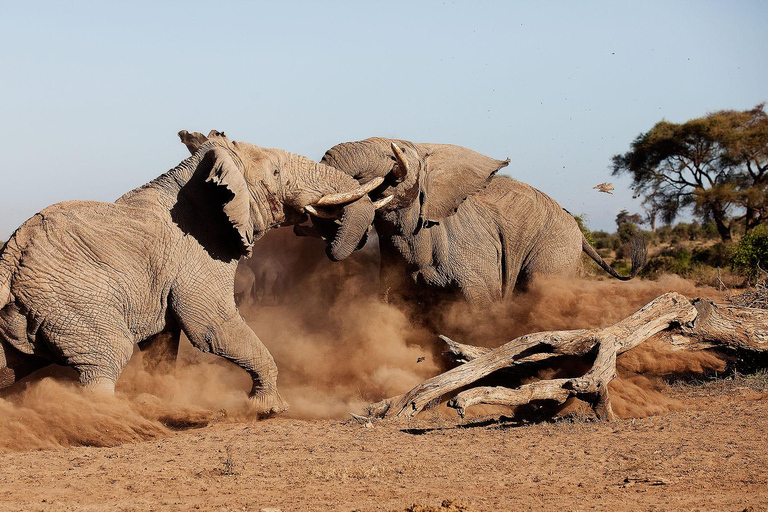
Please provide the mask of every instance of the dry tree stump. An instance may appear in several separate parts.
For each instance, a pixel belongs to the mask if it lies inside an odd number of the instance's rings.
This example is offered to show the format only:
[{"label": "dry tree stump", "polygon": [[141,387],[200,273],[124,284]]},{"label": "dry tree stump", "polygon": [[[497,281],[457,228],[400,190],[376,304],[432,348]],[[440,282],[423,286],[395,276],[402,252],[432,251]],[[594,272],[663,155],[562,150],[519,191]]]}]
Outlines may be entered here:
[{"label": "dry tree stump", "polygon": [[495,349],[490,349],[461,344],[441,336],[448,346],[448,352],[456,361],[465,363],[425,381],[404,394],[373,404],[369,407],[369,416],[381,418],[407,418],[415,416],[430,403],[455,390],[465,387],[494,372],[507,368],[524,372],[526,365],[561,356],[594,357],[591,368],[579,377],[542,380],[516,387],[474,387],[459,393],[447,403],[463,417],[467,408],[479,404],[517,406],[541,400],[563,403],[572,396],[590,403],[599,419],[614,419],[607,385],[616,377],[616,357],[663,331],[676,347],[692,350],[716,347],[762,352],[768,350],[768,310],[718,305],[706,299],[690,299],[678,293],[670,292],[658,297],[630,316],[606,328],[540,332],[521,336]]}]

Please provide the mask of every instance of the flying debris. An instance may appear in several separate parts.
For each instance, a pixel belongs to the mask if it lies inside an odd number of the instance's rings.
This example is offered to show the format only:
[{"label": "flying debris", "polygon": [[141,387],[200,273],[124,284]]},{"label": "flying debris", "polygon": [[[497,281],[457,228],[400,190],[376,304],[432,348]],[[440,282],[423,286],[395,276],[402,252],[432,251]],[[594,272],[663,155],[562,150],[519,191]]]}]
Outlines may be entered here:
[{"label": "flying debris", "polygon": [[593,189],[597,189],[598,191],[610,194],[612,194],[614,189],[612,183],[606,182],[594,186]]}]

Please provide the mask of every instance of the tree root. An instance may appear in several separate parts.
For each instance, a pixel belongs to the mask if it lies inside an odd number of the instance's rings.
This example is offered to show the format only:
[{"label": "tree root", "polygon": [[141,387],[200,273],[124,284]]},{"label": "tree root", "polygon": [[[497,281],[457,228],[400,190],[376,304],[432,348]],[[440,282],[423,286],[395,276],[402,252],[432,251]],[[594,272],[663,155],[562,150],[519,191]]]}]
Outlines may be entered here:
[{"label": "tree root", "polygon": [[717,305],[706,299],[690,299],[672,291],[658,297],[630,316],[606,328],[542,332],[524,335],[494,349],[490,349],[461,344],[441,335],[447,346],[446,354],[462,365],[419,384],[403,395],[390,398],[369,406],[369,416],[381,418],[410,418],[422,411],[429,403],[459,388],[469,386],[481,378],[502,369],[527,374],[525,366],[559,356],[594,357],[590,370],[580,377],[543,380],[513,388],[501,387],[475,387],[459,393],[447,403],[463,417],[467,408],[479,404],[517,406],[543,400],[561,404],[573,396],[590,404],[600,420],[613,420],[615,416],[611,407],[608,385],[616,376],[616,357],[663,331],[668,334],[676,348],[691,350],[718,347],[762,352],[768,350],[768,310]]}]

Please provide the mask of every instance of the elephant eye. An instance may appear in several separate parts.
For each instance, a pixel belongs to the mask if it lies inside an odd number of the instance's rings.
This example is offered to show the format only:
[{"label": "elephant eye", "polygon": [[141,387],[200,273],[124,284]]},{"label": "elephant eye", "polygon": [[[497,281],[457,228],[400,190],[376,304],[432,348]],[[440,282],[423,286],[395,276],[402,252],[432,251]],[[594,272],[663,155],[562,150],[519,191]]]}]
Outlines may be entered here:
[{"label": "elephant eye", "polygon": [[277,168],[276,167],[273,171],[273,176],[278,176],[279,174],[279,169]]}]

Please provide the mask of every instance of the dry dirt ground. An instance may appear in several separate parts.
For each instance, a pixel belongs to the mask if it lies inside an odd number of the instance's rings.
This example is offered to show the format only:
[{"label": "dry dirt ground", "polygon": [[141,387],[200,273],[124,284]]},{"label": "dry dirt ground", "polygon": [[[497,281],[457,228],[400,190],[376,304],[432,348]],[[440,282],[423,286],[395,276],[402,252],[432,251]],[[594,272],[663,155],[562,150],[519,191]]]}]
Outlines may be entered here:
[{"label": "dry dirt ground", "polygon": [[673,386],[667,391],[683,403],[683,409],[661,415],[602,424],[581,418],[534,424],[473,418],[462,425],[457,418],[434,415],[406,424],[376,423],[367,427],[351,421],[274,419],[244,423],[217,423],[207,427],[175,432],[166,437],[108,448],[81,447],[2,454],[0,458],[0,510],[262,510],[458,510],[768,510],[768,456],[765,433],[768,428],[768,396],[765,377],[757,387],[747,379],[711,384]]}]

